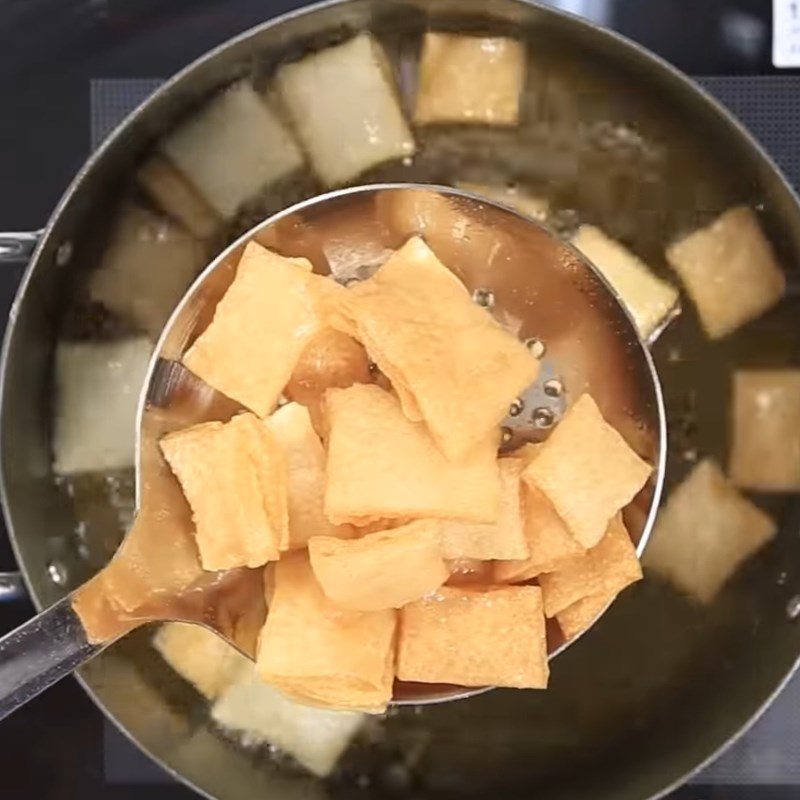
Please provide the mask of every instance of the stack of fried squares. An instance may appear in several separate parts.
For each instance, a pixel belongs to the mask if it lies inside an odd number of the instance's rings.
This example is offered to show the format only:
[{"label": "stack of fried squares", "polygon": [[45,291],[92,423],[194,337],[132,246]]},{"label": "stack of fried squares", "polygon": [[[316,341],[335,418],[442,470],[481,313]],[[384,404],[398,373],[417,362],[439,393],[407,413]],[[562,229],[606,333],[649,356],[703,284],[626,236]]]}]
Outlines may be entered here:
[{"label": "stack of fried squares", "polygon": [[[605,421],[590,395],[578,397],[546,441],[499,457],[500,425],[514,399],[537,377],[538,363],[528,349],[473,302],[467,289],[420,238],[412,238],[367,280],[346,289],[313,272],[310,262],[281,256],[251,242],[244,251],[236,277],[210,325],[184,356],[185,364],[201,378],[250,410],[226,422],[208,423],[167,435],[160,445],[193,510],[200,561],[206,570],[264,566],[268,615],[258,644],[257,675],[295,700],[332,708],[381,712],[391,700],[394,680],[544,689],[548,681],[546,618],[555,618],[567,639],[582,631],[622,589],[642,576],[620,513],[647,481],[651,469]],[[306,370],[313,361],[319,398],[305,391],[301,401],[278,405],[298,369]],[[464,583],[453,565],[480,562],[482,580]],[[353,362],[354,351],[376,367],[338,374],[339,365]]]}]

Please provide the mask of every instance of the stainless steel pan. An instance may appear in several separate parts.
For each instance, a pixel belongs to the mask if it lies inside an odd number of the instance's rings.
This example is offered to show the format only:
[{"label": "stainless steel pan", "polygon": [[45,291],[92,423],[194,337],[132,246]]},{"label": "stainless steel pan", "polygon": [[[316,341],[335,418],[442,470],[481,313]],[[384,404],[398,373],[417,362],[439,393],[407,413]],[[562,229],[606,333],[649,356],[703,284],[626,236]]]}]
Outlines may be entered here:
[{"label": "stainless steel pan", "polygon": [[[363,29],[375,31],[395,58],[414,53],[425,27],[511,32],[529,41],[532,74],[527,95],[528,121],[518,131],[499,133],[445,129],[421,134],[422,152],[412,166],[389,165],[362,177],[361,181],[513,181],[552,200],[555,224],[566,230],[577,221],[592,221],[629,243],[656,268],[664,269],[663,247],[672,238],[738,201],[755,206],[783,264],[792,271],[800,261],[800,206],[776,168],[743,128],[685,77],[634,44],[574,18],[516,0],[345,0],[317,6],[271,21],[214,50],[167,83],[114,133],[78,174],[41,235],[14,305],[3,357],[1,417],[4,510],[21,568],[37,606],[49,604],[103,562],[109,544],[92,535],[116,516],[132,489],[128,475],[114,475],[72,486],[72,497],[54,479],[51,468],[52,359],[57,337],[107,335],[108,327],[87,316],[81,289],[86,271],[94,264],[120,199],[130,191],[131,171],[157,137],[215,89],[246,73],[266,77],[278,62]],[[658,796],[710,758],[756,716],[792,672],[800,652],[800,629],[795,621],[800,572],[795,553],[800,515],[795,497],[767,500],[783,527],[777,539],[742,571],[713,606],[702,611],[651,578],[623,597],[590,634],[558,660],[547,694],[499,692],[417,713],[407,708],[383,720],[370,740],[355,743],[332,780],[320,783],[228,742],[212,730],[204,704],[152,652],[146,632],[129,637],[86,668],[81,678],[104,711],[153,758],[204,794],[217,798],[364,796],[451,797],[488,796],[631,800]],[[680,479],[698,453],[726,458],[729,375],[734,366],[797,364],[800,339],[796,298],[719,345],[706,342],[689,305],[653,347],[665,392],[671,435],[667,483]],[[263,215],[318,190],[312,181],[300,181],[272,194],[256,212]],[[76,523],[85,545],[77,547]]]}]

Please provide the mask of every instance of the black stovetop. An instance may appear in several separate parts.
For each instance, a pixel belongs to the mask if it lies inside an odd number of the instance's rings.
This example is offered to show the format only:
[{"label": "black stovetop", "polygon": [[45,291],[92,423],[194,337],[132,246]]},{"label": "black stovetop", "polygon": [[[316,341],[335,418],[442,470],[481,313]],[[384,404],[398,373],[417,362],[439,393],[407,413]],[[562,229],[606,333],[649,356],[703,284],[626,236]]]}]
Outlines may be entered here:
[{"label": "black stovetop", "polygon": [[[0,0],[0,230],[32,230],[42,226],[62,191],[100,137],[162,79],[214,45],[271,16],[304,4],[299,0],[85,0]],[[553,0],[550,4],[588,15],[646,45],[699,79],[751,128],[797,187],[800,182],[800,70],[776,70],[772,64],[772,9],[768,0]],[[105,720],[76,682],[67,679],[0,725],[0,798],[50,800],[73,798],[120,800],[174,800],[196,796],[157,769]],[[795,681],[764,719],[722,759],[673,796],[682,800],[787,800],[800,797],[800,727],[792,698],[800,699],[800,681]],[[34,612],[29,602],[0,604],[0,633],[9,630]],[[0,321],[6,318],[21,271],[14,267],[0,271]],[[4,532],[0,528],[0,572],[15,567]]]}]

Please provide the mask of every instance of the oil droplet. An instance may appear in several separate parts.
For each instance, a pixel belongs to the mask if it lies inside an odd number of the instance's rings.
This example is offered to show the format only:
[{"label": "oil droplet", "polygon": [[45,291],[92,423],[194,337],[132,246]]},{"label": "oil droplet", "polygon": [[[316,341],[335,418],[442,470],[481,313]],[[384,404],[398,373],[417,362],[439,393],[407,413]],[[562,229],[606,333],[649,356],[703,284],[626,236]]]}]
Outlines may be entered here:
[{"label": "oil droplet", "polygon": [[484,308],[490,309],[494,306],[495,300],[493,292],[486,288],[478,288],[473,293],[473,301],[478,305]]},{"label": "oil droplet", "polygon": [[786,584],[788,576],[787,572],[783,571],[778,575],[777,582],[777,586],[782,586]]},{"label": "oil droplet", "polygon": [[544,391],[547,396],[554,397],[559,397],[563,391],[563,386],[560,380],[556,379],[550,379],[544,383]]},{"label": "oil droplet", "polygon": [[529,351],[535,358],[540,359],[544,356],[546,349],[544,342],[537,338],[533,337],[526,340],[525,345]]},{"label": "oil droplet", "polygon": [[524,409],[524,401],[520,398],[516,398],[511,404],[509,408],[509,416],[515,417],[520,415]]},{"label": "oil droplet", "polygon": [[793,621],[800,617],[800,595],[794,595],[788,602],[786,608],[786,613],[788,618]]},{"label": "oil droplet", "polygon": [[543,429],[550,428],[554,423],[555,418],[553,413],[548,407],[539,407],[534,410],[532,417],[533,422],[536,427]]}]

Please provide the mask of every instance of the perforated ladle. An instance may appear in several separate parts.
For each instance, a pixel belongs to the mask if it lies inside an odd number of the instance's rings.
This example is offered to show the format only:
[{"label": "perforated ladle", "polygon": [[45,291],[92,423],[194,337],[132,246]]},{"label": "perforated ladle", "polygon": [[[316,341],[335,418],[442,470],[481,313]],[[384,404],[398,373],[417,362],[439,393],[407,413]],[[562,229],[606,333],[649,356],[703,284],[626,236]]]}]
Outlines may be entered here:
[{"label": "perforated ladle", "polygon": [[[111,563],[93,579],[0,640],[0,719],[88,660],[133,628],[150,621],[175,620],[205,625],[252,659],[257,635],[266,613],[261,569],[203,572],[194,543],[191,513],[177,482],[160,453],[157,442],[167,432],[210,420],[227,420],[242,408],[198,379],[181,365],[180,357],[211,321],[216,305],[234,278],[239,255],[251,239],[286,255],[307,257],[319,271],[345,284],[366,278],[413,234],[421,235],[444,263],[456,272],[481,306],[529,346],[542,365],[538,379],[512,404],[504,424],[504,448],[545,438],[573,397],[589,391],[607,419],[655,467],[651,481],[625,510],[625,522],[641,554],[653,523],[663,478],[665,454],[665,414],[660,389],[650,354],[615,292],[586,258],[541,225],[509,209],[454,189],[410,184],[362,186],[319,196],[279,213],[249,231],[220,254],[196,280],[170,318],[156,346],[139,406],[137,438],[137,516]],[[436,702],[469,696],[488,689],[396,683],[394,703]],[[567,646],[558,630],[548,630],[548,649],[551,657]],[[306,386],[310,403],[326,386]]]}]

